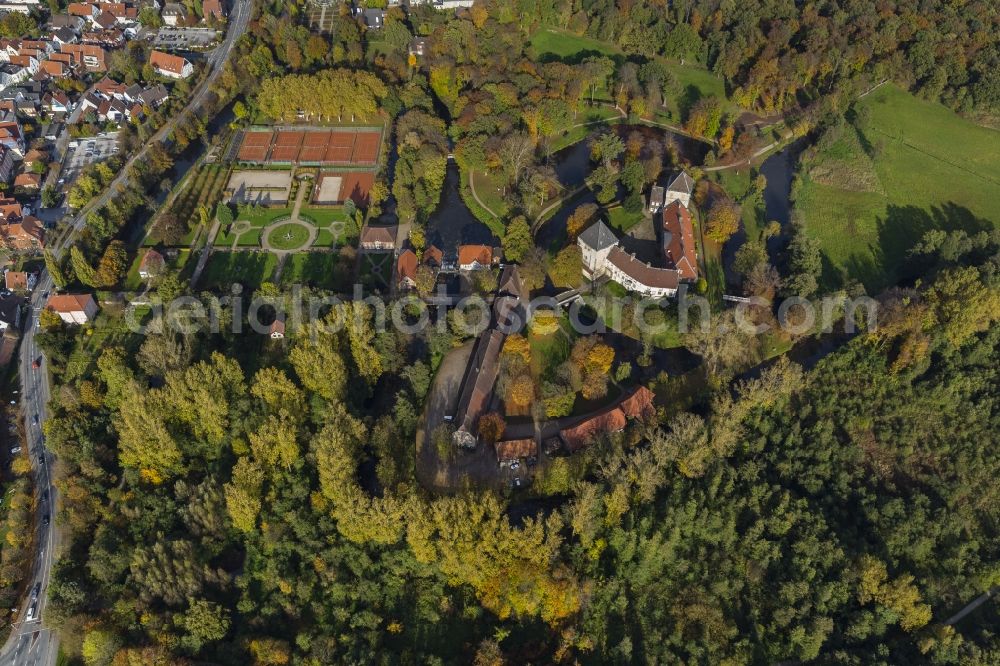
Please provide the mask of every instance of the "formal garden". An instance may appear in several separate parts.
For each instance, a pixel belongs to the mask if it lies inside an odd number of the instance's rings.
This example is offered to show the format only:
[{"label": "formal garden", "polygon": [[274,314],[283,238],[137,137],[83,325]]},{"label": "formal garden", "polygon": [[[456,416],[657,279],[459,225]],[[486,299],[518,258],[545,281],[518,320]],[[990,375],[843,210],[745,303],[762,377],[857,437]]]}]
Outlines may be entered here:
[{"label": "formal garden", "polygon": [[295,218],[293,208],[287,207],[272,208],[247,205],[241,206],[230,222],[224,220],[226,206],[219,206],[220,225],[214,244],[217,249],[229,248],[234,250],[260,248],[280,252],[291,252],[309,249],[328,249],[355,244],[359,233],[352,206],[302,207]]}]

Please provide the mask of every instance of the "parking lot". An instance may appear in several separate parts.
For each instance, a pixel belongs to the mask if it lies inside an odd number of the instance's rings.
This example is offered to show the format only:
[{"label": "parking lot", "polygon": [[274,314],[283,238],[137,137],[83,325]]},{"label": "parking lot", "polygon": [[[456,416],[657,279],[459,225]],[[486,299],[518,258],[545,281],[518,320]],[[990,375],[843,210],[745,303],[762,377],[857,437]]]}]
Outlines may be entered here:
[{"label": "parking lot", "polygon": [[77,139],[71,143],[67,150],[63,171],[60,176],[59,186],[65,191],[71,186],[83,168],[89,164],[106,159],[117,153],[118,149],[117,140],[117,134],[102,134],[94,137]]},{"label": "parking lot", "polygon": [[204,49],[217,42],[217,32],[209,28],[187,28],[161,27],[153,38],[154,47],[170,50]]}]

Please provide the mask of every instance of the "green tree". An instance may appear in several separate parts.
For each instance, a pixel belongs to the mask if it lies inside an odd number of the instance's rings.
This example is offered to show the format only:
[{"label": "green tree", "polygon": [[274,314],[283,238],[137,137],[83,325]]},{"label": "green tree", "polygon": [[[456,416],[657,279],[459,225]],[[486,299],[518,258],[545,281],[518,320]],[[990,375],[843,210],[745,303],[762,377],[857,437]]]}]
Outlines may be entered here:
[{"label": "green tree", "polygon": [[534,245],[530,227],[527,220],[524,216],[516,216],[508,225],[502,240],[504,255],[507,260],[517,263],[521,262]]}]

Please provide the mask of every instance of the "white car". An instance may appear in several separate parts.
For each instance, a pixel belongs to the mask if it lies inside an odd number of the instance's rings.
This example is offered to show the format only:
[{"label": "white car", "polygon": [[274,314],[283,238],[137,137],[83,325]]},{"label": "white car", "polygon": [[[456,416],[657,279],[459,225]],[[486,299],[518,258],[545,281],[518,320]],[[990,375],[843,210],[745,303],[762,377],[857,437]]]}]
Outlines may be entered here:
[{"label": "white car", "polygon": [[32,603],[28,610],[26,618],[26,622],[31,622],[37,620],[37,602]]}]

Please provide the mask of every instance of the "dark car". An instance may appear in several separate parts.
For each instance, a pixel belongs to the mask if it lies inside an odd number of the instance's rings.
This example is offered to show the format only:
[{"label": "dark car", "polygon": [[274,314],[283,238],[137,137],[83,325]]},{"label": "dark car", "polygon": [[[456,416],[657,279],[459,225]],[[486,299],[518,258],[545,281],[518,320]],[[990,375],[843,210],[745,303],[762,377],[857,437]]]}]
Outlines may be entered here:
[{"label": "dark car", "polygon": [[47,514],[45,514],[42,519],[43,525],[48,526],[50,523],[50,516]]},{"label": "dark car", "polygon": [[37,426],[39,422],[37,413],[34,415],[33,416],[33,424]]},{"label": "dark car", "polygon": [[31,593],[31,602],[37,601],[40,590],[40,581],[33,586]]}]

